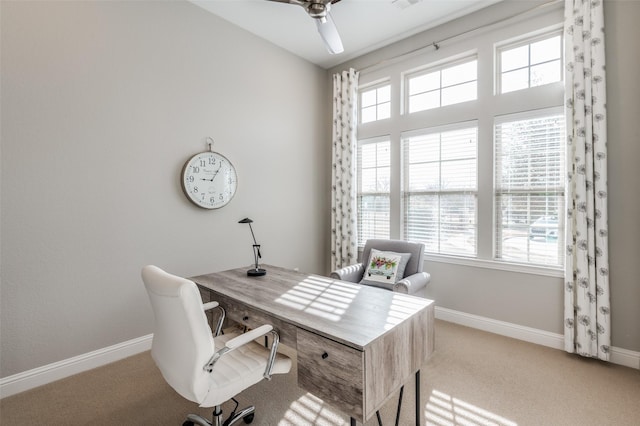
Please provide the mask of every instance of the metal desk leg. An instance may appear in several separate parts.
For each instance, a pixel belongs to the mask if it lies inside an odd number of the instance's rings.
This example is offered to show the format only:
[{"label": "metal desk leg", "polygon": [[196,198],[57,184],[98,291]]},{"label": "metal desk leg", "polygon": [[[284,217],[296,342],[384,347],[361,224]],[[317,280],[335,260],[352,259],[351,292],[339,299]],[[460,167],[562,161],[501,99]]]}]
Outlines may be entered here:
[{"label": "metal desk leg", "polygon": [[421,422],[421,409],[420,386],[420,370],[416,370],[418,371],[415,374],[415,392],[416,396],[415,405],[416,426],[420,426]]}]

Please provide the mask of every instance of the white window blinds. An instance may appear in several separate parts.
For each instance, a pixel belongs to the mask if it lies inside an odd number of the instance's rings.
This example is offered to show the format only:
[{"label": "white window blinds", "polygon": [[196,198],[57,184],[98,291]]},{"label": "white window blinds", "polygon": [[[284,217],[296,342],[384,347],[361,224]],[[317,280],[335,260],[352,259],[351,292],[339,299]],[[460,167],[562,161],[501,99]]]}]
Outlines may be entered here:
[{"label": "white window blinds", "polygon": [[472,256],[476,256],[477,214],[477,128],[475,122],[470,128],[468,122],[465,127],[444,131],[428,130],[403,134],[403,221],[404,239],[426,243],[426,252]]},{"label": "white window blinds", "polygon": [[563,265],[564,241],[564,182],[565,178],[564,147],[565,135],[564,116],[560,111],[547,111],[546,115],[510,116],[496,119],[495,132],[495,257],[501,260],[553,266]]},{"label": "white window blinds", "polygon": [[367,239],[377,238],[388,239],[390,235],[390,140],[386,138],[377,138],[358,142],[358,177],[358,245],[363,246]]}]

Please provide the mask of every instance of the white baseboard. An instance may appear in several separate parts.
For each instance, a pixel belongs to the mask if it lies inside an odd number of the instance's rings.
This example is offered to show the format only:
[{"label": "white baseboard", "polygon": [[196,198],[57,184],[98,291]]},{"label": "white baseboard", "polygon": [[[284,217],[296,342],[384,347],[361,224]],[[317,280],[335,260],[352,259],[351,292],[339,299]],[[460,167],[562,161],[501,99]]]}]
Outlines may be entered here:
[{"label": "white baseboard", "polygon": [[145,351],[151,349],[152,334],[141,337],[71,358],[50,364],[0,379],[0,399],[82,372],[108,364]]},{"label": "white baseboard", "polygon": [[[549,347],[557,349],[564,350],[564,335],[501,321],[440,307],[435,307],[435,317],[442,320],[501,335]],[[610,362],[640,370],[640,352],[633,351],[620,348],[612,347]]]}]

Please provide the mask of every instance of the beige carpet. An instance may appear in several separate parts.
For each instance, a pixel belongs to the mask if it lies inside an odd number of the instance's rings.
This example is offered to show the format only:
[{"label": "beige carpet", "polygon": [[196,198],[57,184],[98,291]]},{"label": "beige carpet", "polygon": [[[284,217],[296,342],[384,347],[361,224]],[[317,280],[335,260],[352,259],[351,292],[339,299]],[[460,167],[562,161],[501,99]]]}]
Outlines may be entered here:
[{"label": "beige carpet", "polygon": [[[436,352],[422,370],[421,379],[423,425],[581,425],[640,425],[640,371],[633,369],[582,358],[560,351],[444,322],[436,321]],[[183,399],[164,383],[149,354],[145,352],[121,361],[16,395],[2,399],[0,403],[0,425],[46,424],[53,425],[181,425],[187,413],[196,412],[208,417],[210,413]],[[252,403],[257,409],[254,425],[348,425],[349,418],[310,394],[304,392],[296,386],[295,364],[290,374],[259,383],[239,396],[241,406]],[[414,424],[414,382],[405,387],[400,425]],[[395,398],[381,410],[384,425],[393,425],[396,402]],[[377,425],[375,416],[365,424]],[[222,408],[228,413],[231,405],[227,404]]]}]

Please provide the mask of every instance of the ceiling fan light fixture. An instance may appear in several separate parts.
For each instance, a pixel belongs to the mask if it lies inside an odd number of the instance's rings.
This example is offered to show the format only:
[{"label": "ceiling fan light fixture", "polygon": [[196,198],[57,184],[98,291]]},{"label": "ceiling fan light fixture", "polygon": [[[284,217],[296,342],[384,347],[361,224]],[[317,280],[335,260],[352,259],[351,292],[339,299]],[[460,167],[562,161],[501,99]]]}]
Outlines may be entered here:
[{"label": "ceiling fan light fixture", "polygon": [[313,18],[320,19],[324,19],[329,11],[330,7],[329,4],[319,3],[310,3],[307,9],[307,13]]}]

